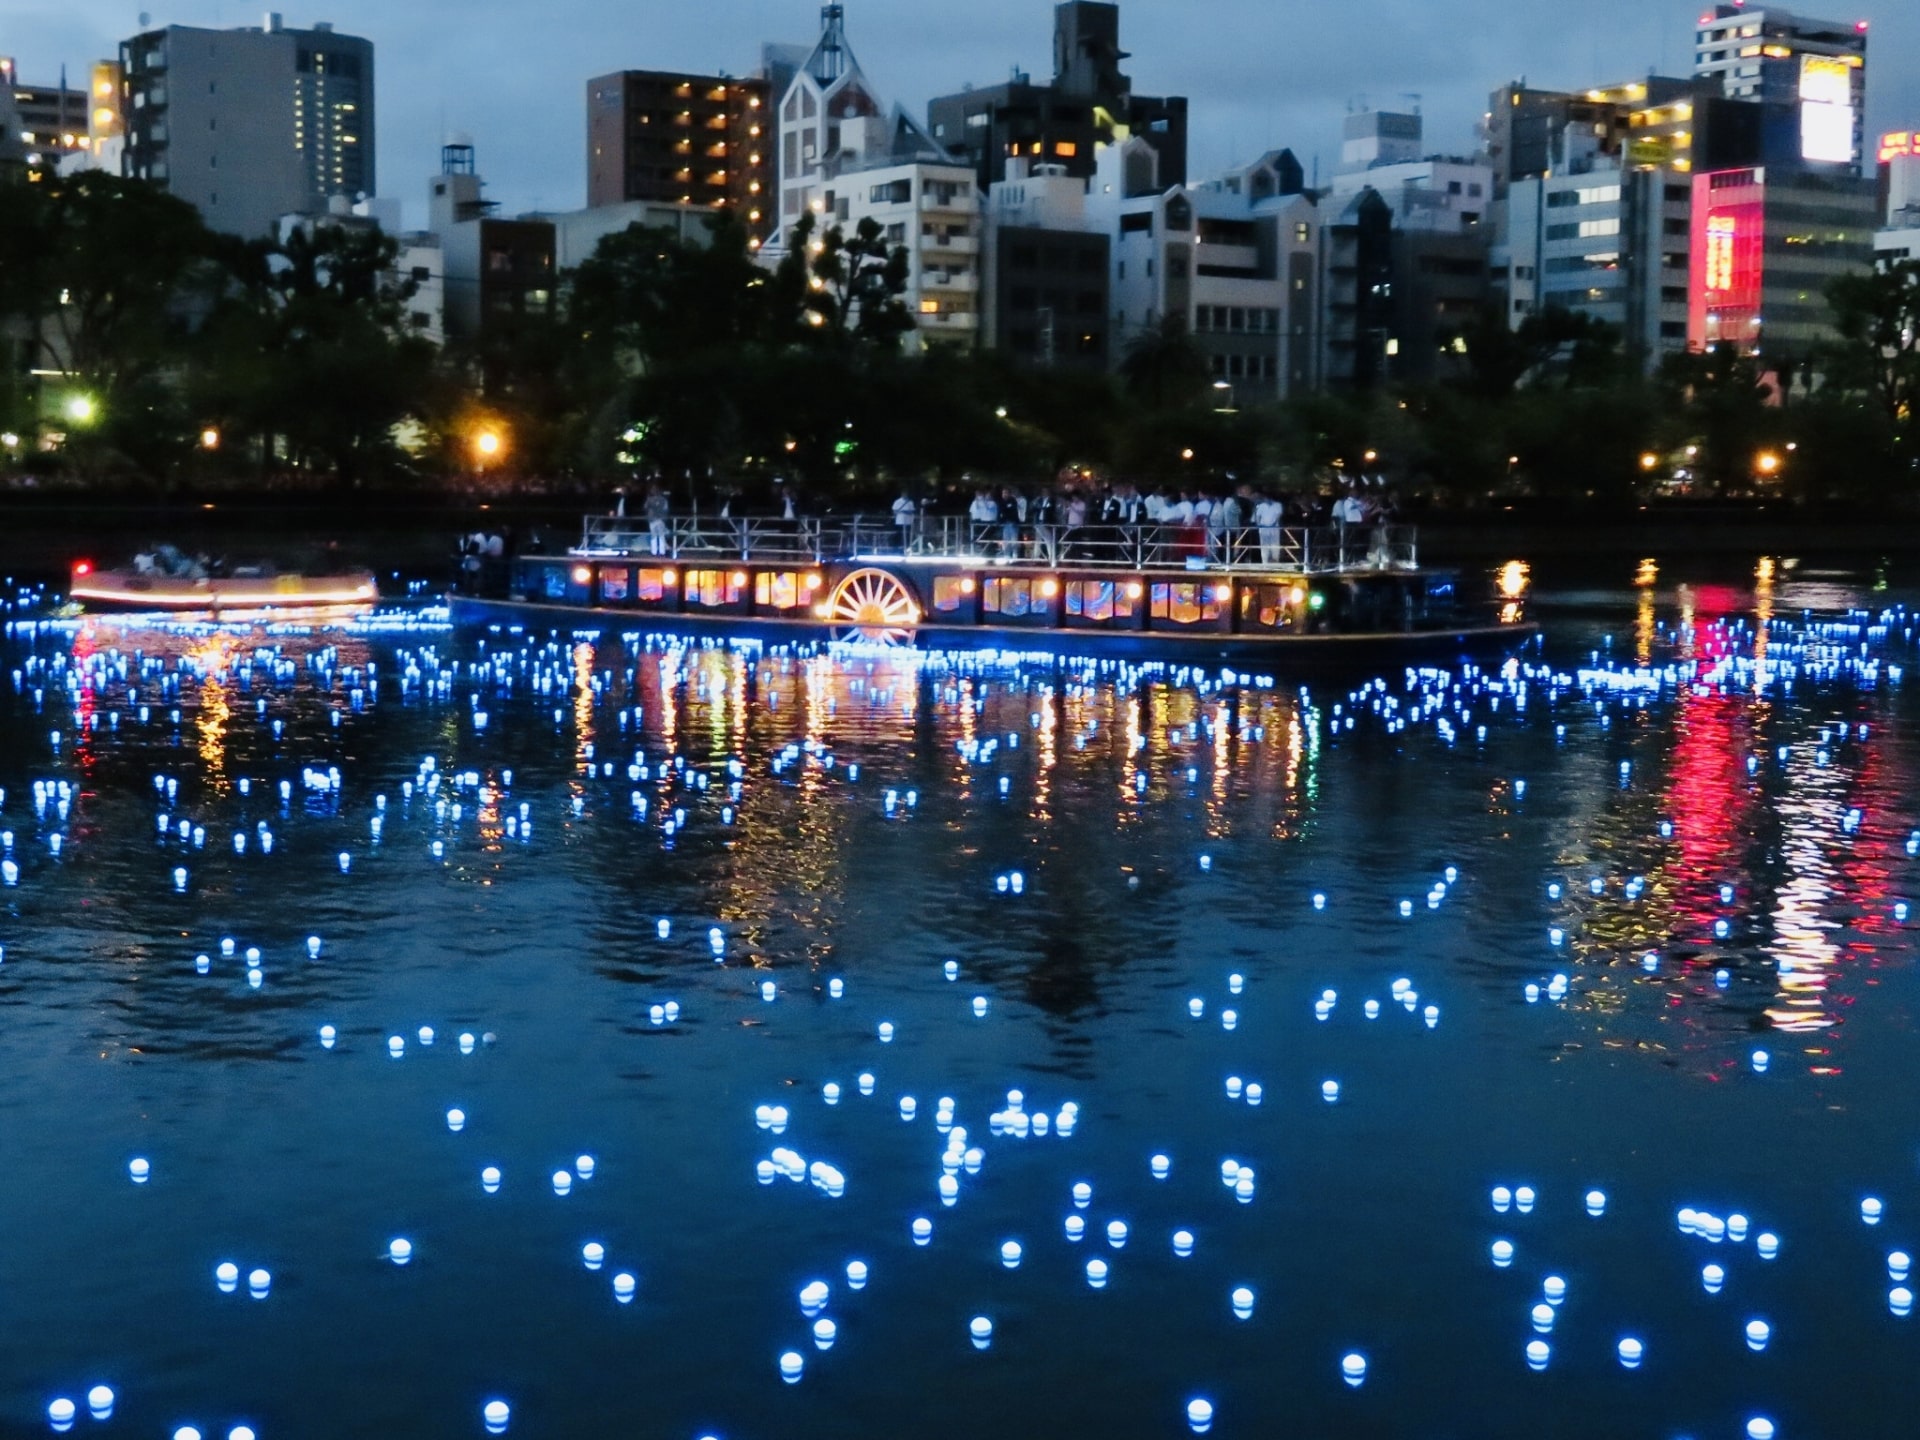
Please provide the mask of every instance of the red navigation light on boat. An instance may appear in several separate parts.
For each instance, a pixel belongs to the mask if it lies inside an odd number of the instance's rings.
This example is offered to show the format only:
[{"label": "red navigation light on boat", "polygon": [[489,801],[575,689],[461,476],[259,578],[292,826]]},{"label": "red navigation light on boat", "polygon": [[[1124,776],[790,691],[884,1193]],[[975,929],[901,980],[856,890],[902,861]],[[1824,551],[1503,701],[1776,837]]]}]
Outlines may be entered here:
[{"label": "red navigation light on boat", "polygon": [[91,562],[86,560],[75,561],[72,570],[73,575],[77,578],[86,576],[92,573],[93,568]]}]

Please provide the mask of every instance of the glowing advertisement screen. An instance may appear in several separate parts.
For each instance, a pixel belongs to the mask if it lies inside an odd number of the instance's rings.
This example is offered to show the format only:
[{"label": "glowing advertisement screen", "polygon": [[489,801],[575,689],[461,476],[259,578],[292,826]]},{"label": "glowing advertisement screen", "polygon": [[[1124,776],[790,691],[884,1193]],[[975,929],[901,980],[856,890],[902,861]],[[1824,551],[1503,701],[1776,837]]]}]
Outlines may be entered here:
[{"label": "glowing advertisement screen", "polygon": [[1818,56],[1803,56],[1799,91],[1801,104],[1802,158],[1810,162],[1850,164],[1853,160],[1855,110],[1852,101],[1852,71],[1844,60]]}]

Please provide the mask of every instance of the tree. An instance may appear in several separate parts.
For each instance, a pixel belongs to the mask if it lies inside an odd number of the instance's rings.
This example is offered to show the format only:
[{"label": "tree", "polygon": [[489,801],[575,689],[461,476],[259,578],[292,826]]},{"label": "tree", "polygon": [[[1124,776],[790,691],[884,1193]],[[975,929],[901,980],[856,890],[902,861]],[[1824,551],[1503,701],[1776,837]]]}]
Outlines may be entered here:
[{"label": "tree", "polygon": [[830,343],[856,343],[889,355],[896,353],[901,340],[916,324],[902,301],[911,272],[911,256],[904,246],[889,244],[878,222],[863,217],[850,237],[837,225],[816,238],[818,219],[810,211],[794,229],[791,249],[780,265],[778,294],[798,297],[804,321]]},{"label": "tree", "polygon": [[413,281],[396,273],[397,241],[376,229],[322,223],[293,229],[284,239],[250,242],[235,260],[240,285],[216,314],[200,353],[204,364],[191,392],[203,421],[260,439],[263,464],[280,457],[299,466],[324,468],[343,480],[357,481],[393,462],[393,427],[419,412],[435,357],[430,343],[412,334],[403,323]]},{"label": "tree", "polygon": [[1910,455],[1916,450],[1916,405],[1920,403],[1920,260],[1881,261],[1873,271],[1839,277],[1826,290],[1838,337],[1825,356],[1829,383],[1868,398],[1878,411],[1894,451]]},{"label": "tree", "polygon": [[11,319],[24,341],[32,367],[69,376],[67,404],[86,409],[85,452],[91,465],[102,464],[119,449],[138,449],[154,440],[154,400],[166,372],[178,363],[184,345],[210,314],[227,279],[225,242],[210,233],[191,206],[144,183],[91,170],[68,177],[0,180],[0,319]]},{"label": "tree", "polygon": [[1192,340],[1181,316],[1169,314],[1129,343],[1118,370],[1129,396],[1157,408],[1167,409],[1198,405],[1205,397],[1212,383],[1206,357]]}]

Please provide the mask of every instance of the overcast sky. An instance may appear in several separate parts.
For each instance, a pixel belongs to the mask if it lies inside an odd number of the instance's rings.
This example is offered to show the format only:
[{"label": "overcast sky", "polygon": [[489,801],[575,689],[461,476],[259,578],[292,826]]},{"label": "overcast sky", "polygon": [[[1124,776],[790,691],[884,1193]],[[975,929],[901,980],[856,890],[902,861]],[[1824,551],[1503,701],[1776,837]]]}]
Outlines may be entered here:
[{"label": "overcast sky", "polygon": [[[1636,4],[1536,4],[1521,0],[1125,0],[1121,33],[1137,91],[1191,96],[1191,172],[1198,177],[1283,144],[1328,174],[1348,107],[1405,108],[1418,93],[1430,151],[1462,154],[1475,147],[1474,128],[1492,88],[1520,76],[1539,86],[1574,88],[1688,69],[1699,0],[1642,0]],[[285,10],[289,27],[325,20],[376,42],[379,190],[404,201],[409,225],[424,220],[424,190],[447,132],[468,132],[477,143],[479,167],[507,212],[584,204],[585,80],[624,67],[744,74],[756,64],[761,40],[812,41],[819,27],[818,0],[537,0],[325,0],[317,11]],[[930,96],[1003,79],[1015,64],[1042,80],[1051,74],[1051,0],[846,0],[849,41],[881,95],[921,115]],[[0,0],[0,53],[17,56],[23,81],[46,83],[65,62],[75,76],[139,28],[144,4],[154,25],[258,26],[264,10],[226,0],[60,0]],[[1805,13],[1871,20],[1868,133],[1920,127],[1920,2],[1870,0],[1858,15],[1807,4]]]}]

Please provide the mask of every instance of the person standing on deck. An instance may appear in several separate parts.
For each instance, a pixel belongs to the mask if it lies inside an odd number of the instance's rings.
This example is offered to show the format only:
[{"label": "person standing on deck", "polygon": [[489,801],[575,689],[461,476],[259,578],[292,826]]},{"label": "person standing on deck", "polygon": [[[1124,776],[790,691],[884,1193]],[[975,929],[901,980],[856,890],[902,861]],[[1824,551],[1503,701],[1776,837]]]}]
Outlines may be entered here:
[{"label": "person standing on deck", "polygon": [[650,542],[650,554],[655,557],[668,555],[668,519],[670,507],[667,497],[659,486],[650,486],[644,505],[644,513],[648,522]]},{"label": "person standing on deck", "polygon": [[1261,564],[1266,567],[1280,564],[1280,557],[1284,508],[1281,502],[1271,494],[1262,496],[1253,507],[1252,520],[1258,531]]}]

